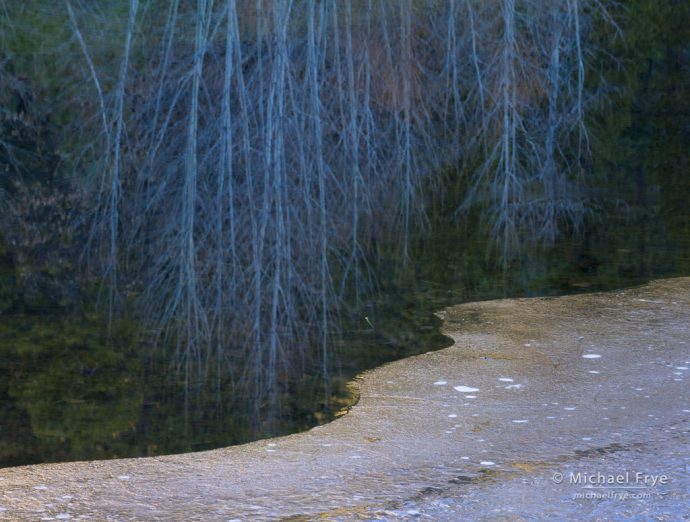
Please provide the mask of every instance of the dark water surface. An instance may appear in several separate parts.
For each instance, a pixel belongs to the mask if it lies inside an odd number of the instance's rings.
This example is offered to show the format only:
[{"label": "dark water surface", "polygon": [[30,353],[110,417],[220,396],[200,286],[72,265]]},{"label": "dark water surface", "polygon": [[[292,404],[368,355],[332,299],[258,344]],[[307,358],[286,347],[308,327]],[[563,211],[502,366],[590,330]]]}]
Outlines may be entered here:
[{"label": "dark water surface", "polygon": [[504,271],[487,257],[487,245],[471,231],[445,227],[425,238],[417,248],[416,263],[403,272],[382,272],[378,277],[382,298],[368,303],[346,320],[333,371],[331,401],[325,400],[319,376],[307,377],[296,384],[271,423],[255,423],[247,414],[242,398],[210,392],[187,395],[181,383],[175,381],[167,366],[140,354],[148,352],[134,337],[135,323],[119,322],[114,333],[117,344],[104,341],[102,317],[81,313],[79,319],[40,310],[0,315],[0,467],[34,463],[157,455],[209,449],[297,431],[328,421],[351,402],[345,383],[361,371],[398,358],[447,346],[449,341],[439,333],[440,322],[431,312],[452,303],[515,296],[537,296],[604,290],[639,284],[653,278],[690,274],[690,220],[681,200],[669,208],[657,207],[643,214],[618,216],[590,227],[588,233],[548,250],[533,250],[517,259]]}]

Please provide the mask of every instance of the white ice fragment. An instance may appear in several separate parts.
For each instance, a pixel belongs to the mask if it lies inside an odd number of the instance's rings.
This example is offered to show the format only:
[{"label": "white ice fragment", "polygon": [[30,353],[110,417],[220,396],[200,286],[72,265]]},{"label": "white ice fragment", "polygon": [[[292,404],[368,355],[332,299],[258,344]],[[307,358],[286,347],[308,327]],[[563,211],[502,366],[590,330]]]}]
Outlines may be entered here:
[{"label": "white ice fragment", "polygon": [[675,368],[675,369],[680,370],[688,370],[688,367],[684,366],[678,366],[676,367]]},{"label": "white ice fragment", "polygon": [[480,464],[486,466],[491,466],[495,465],[495,462],[491,461],[481,461]]},{"label": "white ice fragment", "polygon": [[477,397],[474,395],[466,395],[465,398],[468,399],[474,399]]},{"label": "white ice fragment", "polygon": [[39,486],[34,486],[34,488],[32,489],[39,490],[46,490],[48,489],[47,486],[43,485],[37,485]]},{"label": "white ice fragment", "polygon": [[505,389],[520,389],[522,386],[522,384],[511,384],[507,386],[506,385]]},{"label": "white ice fragment", "polygon": [[568,411],[572,411],[576,409],[576,407],[564,407],[564,410]]},{"label": "white ice fragment", "polygon": [[511,378],[510,378],[501,377],[497,379],[502,382],[512,382],[515,381]]},{"label": "white ice fragment", "polygon": [[593,439],[590,437],[583,437],[582,440],[585,441],[589,441]]},{"label": "white ice fragment", "polygon": [[530,422],[526,419],[519,419],[515,420],[512,420],[513,423],[526,423]]},{"label": "white ice fragment", "polygon": [[121,475],[117,477],[119,480],[126,481],[130,479],[130,476],[126,475]]},{"label": "white ice fragment", "polygon": [[456,418],[457,416],[457,414],[449,414],[448,417],[451,418]]},{"label": "white ice fragment", "polygon": [[601,356],[600,354],[596,354],[592,353],[590,354],[586,354],[582,355],[582,358],[591,359],[596,359],[601,358]]},{"label": "white ice fragment", "polygon": [[447,381],[440,380],[433,383],[435,385],[446,385],[447,383]]},{"label": "white ice fragment", "polygon": [[588,373],[593,374],[599,374],[600,372],[596,370],[591,370],[589,371],[588,372]]},{"label": "white ice fragment", "polygon": [[553,416],[548,416],[545,418],[550,419],[554,419],[557,417]]},{"label": "white ice fragment", "polygon": [[462,456],[461,459],[464,460],[469,460],[469,457],[467,456]]},{"label": "white ice fragment", "polygon": [[459,392],[466,393],[470,393],[479,391],[479,389],[478,388],[468,387],[470,386],[458,385],[460,386],[455,386],[454,389]]}]

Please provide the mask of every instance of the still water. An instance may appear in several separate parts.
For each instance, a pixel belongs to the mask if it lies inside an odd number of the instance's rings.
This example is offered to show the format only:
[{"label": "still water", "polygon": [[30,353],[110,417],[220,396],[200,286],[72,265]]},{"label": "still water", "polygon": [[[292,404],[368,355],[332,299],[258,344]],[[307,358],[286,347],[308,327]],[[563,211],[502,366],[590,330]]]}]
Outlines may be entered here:
[{"label": "still water", "polygon": [[[413,264],[405,270],[377,274],[380,298],[368,302],[344,320],[344,330],[334,359],[329,399],[325,399],[320,377],[308,375],[294,385],[269,423],[256,421],[248,414],[241,397],[211,391],[187,395],[166,364],[152,356],[141,356],[151,351],[134,337],[135,324],[120,320],[113,335],[117,343],[105,341],[102,317],[95,313],[59,314],[44,310],[0,315],[0,467],[46,462],[157,455],[209,449],[302,430],[330,420],[353,402],[345,383],[364,370],[398,358],[447,346],[450,342],[439,333],[440,322],[431,312],[452,303],[515,296],[538,296],[610,289],[639,284],[652,278],[690,274],[690,222],[685,211],[612,219],[590,226],[588,233],[547,249],[531,249],[504,268],[491,261],[486,244],[475,231],[447,226],[438,228],[417,245]],[[392,266],[383,259],[380,266]]]}]

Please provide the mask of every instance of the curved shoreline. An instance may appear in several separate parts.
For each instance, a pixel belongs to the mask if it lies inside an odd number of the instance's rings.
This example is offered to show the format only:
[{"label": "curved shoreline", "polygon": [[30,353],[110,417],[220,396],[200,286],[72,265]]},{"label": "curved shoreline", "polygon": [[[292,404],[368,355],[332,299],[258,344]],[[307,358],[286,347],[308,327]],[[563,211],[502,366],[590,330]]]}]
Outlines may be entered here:
[{"label": "curved shoreline", "polygon": [[536,476],[551,465],[614,445],[644,444],[654,430],[684,431],[690,419],[687,381],[690,371],[680,370],[690,358],[690,278],[660,280],[629,290],[548,298],[512,299],[461,304],[438,313],[444,319],[443,332],[455,341],[449,348],[403,359],[365,372],[356,384],[360,399],[344,417],[302,433],[204,452],[148,458],[50,464],[0,469],[0,520],[34,519],[131,520],[266,520],[297,516],[349,520],[377,510],[393,509],[414,498],[419,503],[438,494],[459,497],[469,485]]}]

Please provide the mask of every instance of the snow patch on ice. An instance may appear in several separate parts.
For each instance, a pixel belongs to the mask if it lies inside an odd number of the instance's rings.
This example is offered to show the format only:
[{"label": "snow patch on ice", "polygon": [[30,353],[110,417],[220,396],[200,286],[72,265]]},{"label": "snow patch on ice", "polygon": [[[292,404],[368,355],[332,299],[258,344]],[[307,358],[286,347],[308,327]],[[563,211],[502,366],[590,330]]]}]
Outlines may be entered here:
[{"label": "snow patch on ice", "polygon": [[454,389],[459,392],[466,393],[470,393],[479,391],[479,389],[478,388],[468,387],[470,386],[458,385],[460,386],[455,386]]}]

